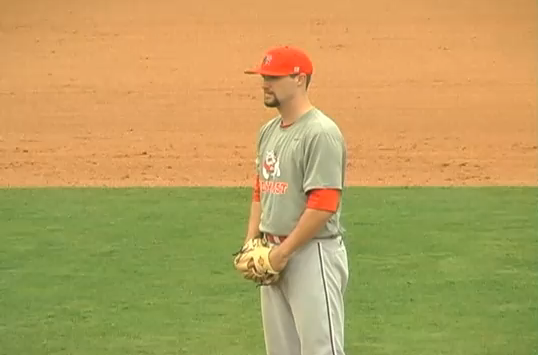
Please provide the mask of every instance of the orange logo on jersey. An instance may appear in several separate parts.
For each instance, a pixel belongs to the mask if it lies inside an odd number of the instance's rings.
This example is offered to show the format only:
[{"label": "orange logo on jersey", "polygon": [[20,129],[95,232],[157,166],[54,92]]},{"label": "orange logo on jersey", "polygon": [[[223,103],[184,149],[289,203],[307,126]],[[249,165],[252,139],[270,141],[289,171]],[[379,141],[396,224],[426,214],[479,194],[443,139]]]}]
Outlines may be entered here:
[{"label": "orange logo on jersey", "polygon": [[284,182],[266,181],[260,181],[260,190],[265,193],[277,194],[281,195],[286,193],[288,187],[288,183]]},{"label": "orange logo on jersey", "polygon": [[279,162],[277,157],[273,151],[268,151],[266,154],[265,158],[262,165],[262,173],[263,177],[267,180],[271,177],[280,177],[280,171]]},{"label": "orange logo on jersey", "polygon": [[272,181],[265,181],[271,178],[278,178],[281,174],[279,160],[274,151],[268,151],[265,156],[262,162],[261,167],[261,172],[264,179],[260,181],[260,189],[262,193],[276,194],[281,195],[286,193],[288,187],[288,183],[284,182]]}]

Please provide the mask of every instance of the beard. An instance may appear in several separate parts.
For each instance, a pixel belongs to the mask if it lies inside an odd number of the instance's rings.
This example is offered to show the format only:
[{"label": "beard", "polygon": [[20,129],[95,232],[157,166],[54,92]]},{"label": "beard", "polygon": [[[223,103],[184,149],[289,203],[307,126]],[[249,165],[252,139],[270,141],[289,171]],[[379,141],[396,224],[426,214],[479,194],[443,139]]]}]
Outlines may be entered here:
[{"label": "beard", "polygon": [[266,107],[273,108],[277,108],[281,106],[283,102],[287,101],[286,99],[282,100],[277,98],[277,97],[274,93],[270,92],[272,93],[268,93],[264,94],[267,96],[264,99],[264,103]]},{"label": "beard", "polygon": [[276,95],[271,93],[272,94],[266,94],[272,96],[269,98],[265,98],[264,101],[265,106],[271,108],[275,108],[280,106],[281,104]]},{"label": "beard", "polygon": [[265,106],[271,108],[276,108],[280,106],[281,105],[279,100],[276,98],[271,99],[273,100],[268,101],[264,101]]}]

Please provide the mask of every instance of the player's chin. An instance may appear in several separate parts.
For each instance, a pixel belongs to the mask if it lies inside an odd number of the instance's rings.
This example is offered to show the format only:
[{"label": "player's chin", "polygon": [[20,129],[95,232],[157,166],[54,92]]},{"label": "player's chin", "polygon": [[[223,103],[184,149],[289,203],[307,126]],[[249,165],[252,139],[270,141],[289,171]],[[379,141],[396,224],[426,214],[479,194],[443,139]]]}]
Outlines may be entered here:
[{"label": "player's chin", "polygon": [[266,99],[265,98],[264,103],[266,107],[275,108],[280,106],[280,102],[276,99],[274,98],[270,98],[272,99]]}]

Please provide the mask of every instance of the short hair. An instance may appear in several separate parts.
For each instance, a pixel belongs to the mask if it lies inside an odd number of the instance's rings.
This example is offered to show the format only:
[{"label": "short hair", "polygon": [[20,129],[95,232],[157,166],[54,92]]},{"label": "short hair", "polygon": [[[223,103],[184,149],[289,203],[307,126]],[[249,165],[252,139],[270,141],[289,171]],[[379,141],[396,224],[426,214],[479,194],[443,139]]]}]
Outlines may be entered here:
[{"label": "short hair", "polygon": [[307,74],[306,79],[306,88],[307,90],[309,86],[311,81],[312,75],[313,74]]}]

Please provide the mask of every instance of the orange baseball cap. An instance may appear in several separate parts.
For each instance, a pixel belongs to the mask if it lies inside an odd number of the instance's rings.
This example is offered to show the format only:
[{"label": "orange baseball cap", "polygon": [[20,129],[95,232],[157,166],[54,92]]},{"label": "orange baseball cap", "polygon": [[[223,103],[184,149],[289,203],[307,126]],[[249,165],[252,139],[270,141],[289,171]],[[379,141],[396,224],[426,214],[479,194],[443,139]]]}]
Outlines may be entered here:
[{"label": "orange baseball cap", "polygon": [[258,74],[272,76],[284,76],[303,73],[308,75],[313,73],[313,65],[306,53],[299,49],[287,46],[271,48],[265,54],[261,64],[257,68],[246,70],[245,74]]}]

